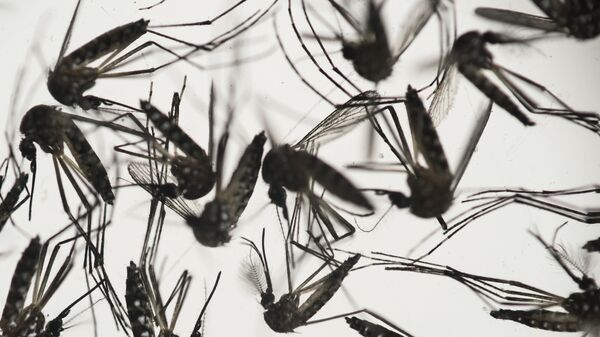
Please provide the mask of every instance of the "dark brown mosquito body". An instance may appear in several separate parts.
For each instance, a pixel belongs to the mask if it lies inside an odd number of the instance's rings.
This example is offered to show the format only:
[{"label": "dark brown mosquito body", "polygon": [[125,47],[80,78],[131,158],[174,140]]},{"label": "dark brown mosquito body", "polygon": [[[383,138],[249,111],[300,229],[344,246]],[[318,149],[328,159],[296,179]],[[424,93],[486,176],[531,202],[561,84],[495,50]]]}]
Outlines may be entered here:
[{"label": "dark brown mosquito body", "polygon": [[[400,208],[409,207],[411,213],[421,218],[437,218],[441,225],[445,228],[445,223],[441,217],[449,208],[452,204],[455,190],[465,170],[486,125],[491,111],[491,102],[480,117],[455,173],[451,173],[446,156],[431,118],[418,95],[416,90],[409,86],[407,90],[405,105],[407,112],[413,143],[413,150],[411,154],[394,107],[388,109],[393,121],[395,128],[394,132],[399,136],[392,139],[399,139],[398,148],[394,147],[384,132],[379,121],[373,119],[373,125],[376,131],[405,168],[408,174],[407,181],[411,195],[407,196],[400,192],[378,189],[373,189],[378,195],[387,194],[393,206]],[[420,155],[424,160],[426,166],[418,162]],[[392,128],[390,122],[384,119],[388,128]]]},{"label": "dark brown mosquito body", "polygon": [[[559,98],[543,86],[524,76],[508,69],[494,62],[492,53],[487,49],[486,44],[526,44],[527,40],[515,38],[505,35],[488,31],[483,33],[476,31],[470,31],[460,36],[455,42],[452,49],[445,63],[445,68],[442,83],[436,92],[436,96],[432,105],[436,105],[440,102],[452,100],[446,96],[452,91],[453,84],[448,83],[454,80],[453,72],[458,71],[485,95],[495,103],[520,121],[524,126],[531,126],[535,124],[508,94],[503,91],[485,74],[483,70],[490,70],[498,80],[502,83],[527,111],[537,114],[561,117],[596,133],[598,132],[600,118],[597,113],[575,111]],[[550,96],[562,109],[541,107],[520,88],[512,77]],[[448,113],[443,109],[437,109],[437,113]],[[440,116],[433,116],[439,122]]]},{"label": "dark brown mosquito body", "polygon": [[126,301],[128,316],[130,321],[133,337],[151,337],[155,336],[153,324],[153,311],[149,300],[149,296],[142,280],[141,271],[134,262],[130,262],[130,264],[127,268],[126,289],[126,293],[125,297]]},{"label": "dark brown mosquito body", "polygon": [[[45,328],[45,317],[42,311],[48,302],[68,275],[73,265],[72,261],[75,246],[74,243],[64,261],[51,280],[49,274],[61,245],[74,239],[65,240],[55,245],[45,268],[44,263],[49,246],[49,240],[40,246],[39,238],[35,238],[31,242],[17,266],[9,294],[15,302],[7,302],[9,309],[5,306],[2,319],[2,325],[3,335],[9,337],[23,337],[41,335]],[[24,306],[24,300],[31,284],[32,276],[36,274],[32,299],[30,305]],[[17,313],[13,311],[19,309]]]},{"label": "dark brown mosquito body", "polygon": [[[195,204],[186,201],[178,195],[172,195],[173,177],[166,174],[156,178],[152,172],[154,164],[132,163],[127,167],[133,179],[155,197],[160,194],[166,205],[180,215],[192,229],[198,242],[209,247],[221,246],[231,240],[230,231],[236,227],[239,218],[245,209],[253,192],[260,169],[264,145],[266,138],[263,132],[257,134],[242,155],[228,185],[222,189],[223,163],[229,134],[228,130],[233,110],[230,111],[226,128],[219,142],[215,160],[216,174],[213,170],[213,130],[214,92],[211,88],[211,103],[209,109],[210,132],[209,139],[209,155],[199,146],[171,119],[143,100],[141,104],[142,109],[165,137],[187,155],[180,162],[187,161],[188,165],[179,170],[174,170],[171,162],[171,172],[177,181],[177,185],[179,192],[186,189],[195,193],[199,191],[205,196],[216,182],[217,190],[214,200],[205,204],[204,210],[199,211]],[[172,105],[178,110],[180,96],[175,95]],[[188,177],[193,177],[197,183],[190,181]],[[164,195],[167,191],[170,195]]]},{"label": "dark brown mosquito body", "polygon": [[[272,6],[262,13],[256,12],[234,28],[204,44],[194,44],[154,31],[149,24],[149,20],[142,19],[122,25],[100,35],[69,54],[66,53],[74,24],[81,0],[78,1],[62,45],[55,67],[49,72],[47,84],[49,91],[56,100],[65,105],[72,106],[76,105],[85,110],[98,108],[102,104],[110,105],[114,104],[129,107],[117,102],[91,95],[84,96],[85,92],[93,87],[97,79],[108,78],[125,77],[152,73],[181,60],[185,60],[199,50],[211,51],[240,34],[254,25]],[[158,66],[144,69],[118,72],[113,72],[135,58],[143,51],[152,45],[174,56],[174,60],[162,64]],[[184,54],[180,55],[152,40],[146,42],[125,53],[122,52],[147,33],[159,36],[179,43],[192,49]],[[155,26],[153,28],[166,27],[201,26],[210,25],[242,4],[247,0],[240,0],[230,8],[211,19],[197,22]],[[98,67],[89,66],[89,64],[104,57],[106,57]]]},{"label": "dark brown mosquito body", "polygon": [[[309,324],[317,323],[309,321],[333,296],[341,286],[343,281],[360,258],[361,254],[356,254],[337,266],[327,275],[312,284],[306,285],[316,274],[316,272],[296,290],[292,290],[288,272],[288,278],[289,292],[281,296],[276,302],[266,256],[264,240],[265,232],[263,228],[262,253],[252,241],[244,239],[258,257],[260,262],[260,266],[250,265],[251,280],[261,293],[261,304],[265,310],[263,315],[266,323],[273,331],[284,333],[294,332],[296,328]],[[262,269],[266,283],[266,289],[262,289],[262,283],[257,279],[262,273],[257,269]],[[304,302],[300,303],[300,295],[308,291],[313,291]],[[319,270],[326,266],[325,263]]]},{"label": "dark brown mosquito body", "polygon": [[550,1],[534,0],[535,5],[548,16],[545,17],[503,9],[484,7],[476,8],[475,12],[482,17],[501,22],[546,31],[563,33],[581,40],[591,39],[597,37],[600,33],[600,4],[594,1],[580,1],[576,0],[562,1]]},{"label": "dark brown mosquito body", "polygon": [[35,151],[34,142],[38,144],[43,151],[50,154],[59,161],[63,161],[64,145],[68,147],[79,169],[85,178],[106,203],[112,204],[115,198],[106,170],[82,132],[68,115],[63,113],[55,107],[44,105],[37,105],[27,111],[21,122],[20,130],[24,137],[21,142],[20,147],[23,156],[34,163],[35,159]]},{"label": "dark brown mosquito body", "polygon": [[373,210],[373,207],[364,195],[348,179],[335,169],[311,153],[311,148],[336,138],[347,133],[360,123],[378,112],[374,107],[360,104],[360,102],[372,99],[376,100],[380,96],[374,91],[367,91],[354,97],[336,109],[303,137],[300,141],[293,145],[286,144],[273,147],[265,156],[263,161],[262,174],[263,179],[269,186],[269,196],[273,204],[283,209],[284,216],[287,220],[286,189],[299,193],[310,194],[310,182],[312,178],[331,193],[342,199],[369,210]]},{"label": "dark brown mosquito body", "polygon": [[141,101],[141,109],[156,128],[160,130],[163,135],[179,149],[187,155],[185,156],[175,156],[171,160],[171,172],[177,179],[177,184],[183,197],[187,199],[197,199],[205,195],[211,191],[215,183],[216,176],[210,159],[205,150],[201,147],[190,137],[171,119],[146,101]]},{"label": "dark brown mosquito body", "polygon": [[[242,155],[229,183],[226,188],[217,190],[214,200],[206,203],[204,209],[199,217],[194,217],[188,218],[187,222],[193,229],[196,239],[205,246],[214,247],[220,246],[230,241],[231,238],[230,233],[232,229],[236,227],[239,218],[245,209],[253,193],[259,173],[261,164],[264,144],[266,140],[266,136],[261,132],[255,136]],[[222,175],[222,172],[218,172],[217,175]]]},{"label": "dark brown mosquito body", "polygon": [[[373,265],[386,265],[386,270],[393,270],[408,271],[449,277],[468,287],[482,298],[488,304],[488,300],[507,309],[491,310],[491,316],[498,319],[511,320],[535,328],[545,330],[568,332],[582,331],[588,333],[592,331],[597,332],[600,327],[600,291],[594,279],[585,274],[582,268],[566,257],[565,252],[547,244],[542,238],[535,234],[535,238],[545,247],[554,259],[566,273],[578,286],[581,291],[573,293],[566,297],[560,296],[522,282],[472,274],[460,271],[450,267],[391,255],[383,253],[374,253],[381,257],[373,258],[378,261]],[[534,306],[534,309],[524,310],[515,310],[510,307]],[[562,308],[564,312],[546,310],[554,306]]]},{"label": "dark brown mosquito body", "polygon": [[17,264],[12,278],[5,304],[0,321],[0,329],[6,334],[16,328],[18,318],[24,306],[26,297],[37,269],[39,259],[39,255],[42,247],[38,236],[30,241],[29,245],[22,254],[20,259]]}]

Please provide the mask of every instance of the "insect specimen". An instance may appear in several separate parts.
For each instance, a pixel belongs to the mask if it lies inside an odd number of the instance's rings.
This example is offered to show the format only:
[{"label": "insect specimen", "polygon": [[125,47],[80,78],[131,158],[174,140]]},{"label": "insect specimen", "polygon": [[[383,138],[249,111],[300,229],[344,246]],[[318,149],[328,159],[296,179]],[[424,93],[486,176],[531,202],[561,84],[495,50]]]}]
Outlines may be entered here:
[{"label": "insect specimen", "polygon": [[[260,265],[251,265],[247,275],[251,281],[261,293],[261,304],[265,310],[264,315],[265,322],[273,331],[284,333],[294,332],[295,328],[327,320],[309,321],[313,316],[330,300],[339,288],[349,272],[359,260],[361,255],[357,254],[349,258],[338,266],[330,273],[312,284],[308,284],[327,263],[323,265],[297,288],[293,291],[288,268],[288,293],[281,296],[279,300],[275,301],[270,273],[266,256],[264,239],[266,234],[263,228],[262,237],[262,253],[254,242],[244,238],[245,242],[258,257]],[[299,296],[308,291],[313,291],[301,305]],[[262,283],[259,278],[261,274],[261,268],[266,282],[266,289],[262,290]]]},{"label": "insect specimen", "polygon": [[[179,197],[165,199],[165,204],[185,219],[187,224],[192,227],[195,237],[201,244],[211,247],[220,246],[230,241],[231,237],[229,233],[235,227],[253,192],[259,172],[264,145],[266,138],[263,132],[257,134],[246,148],[240,159],[231,179],[226,187],[222,187],[222,167],[229,133],[228,129],[230,122],[227,122],[225,131],[220,139],[216,155],[216,194],[213,201],[206,203],[202,212],[197,211],[195,205],[191,205]],[[173,143],[190,155],[201,153],[206,156],[205,152],[194,143],[179,127],[175,128],[174,123],[166,124],[168,120],[162,120],[165,116],[159,117],[156,113],[156,109],[152,107],[146,102],[142,102],[143,110],[148,111],[151,119],[156,119],[155,124],[160,118],[166,137],[174,139]],[[151,168],[143,163],[133,163],[128,166],[130,174],[135,181],[151,193],[152,185],[156,183],[151,173]],[[192,168],[182,168],[181,173],[191,176],[195,175],[189,173],[195,168],[192,164]],[[211,159],[201,163],[207,165],[212,173]],[[173,174],[180,172],[172,169]],[[196,175],[204,178],[202,173]],[[212,117],[209,118],[212,125]],[[209,149],[213,148],[209,144]],[[212,150],[208,152],[212,155]],[[212,131],[210,136],[212,140]],[[232,116],[230,113],[229,120]]]},{"label": "insect specimen", "polygon": [[534,0],[533,2],[547,17],[540,16],[504,9],[485,7],[480,7],[476,8],[475,13],[485,18],[501,22],[545,31],[546,32],[557,32],[583,40],[594,38],[600,34],[600,4],[595,1],[582,1],[576,0],[562,1],[546,1]]},{"label": "insect specimen", "polygon": [[[305,19],[311,30],[311,37],[316,40],[321,51],[334,72],[355,89],[362,92],[334,63],[324,46],[323,41],[341,41],[343,57],[352,62],[353,68],[361,77],[376,84],[391,75],[395,64],[434,14],[438,17],[440,24],[440,45],[442,58],[447,54],[456,35],[454,25],[454,6],[453,1],[441,0],[428,0],[422,1],[410,12],[410,17],[402,21],[406,28],[398,39],[396,46],[390,45],[381,12],[386,2],[372,0],[366,1],[365,20],[359,20],[352,15],[350,11],[334,0],[329,0],[329,2],[342,19],[352,27],[354,32],[358,35],[358,39],[346,39],[343,34],[332,29],[334,37],[322,37],[316,32],[307,10],[306,2],[302,0],[302,8]],[[336,80],[323,69],[305,43],[296,25],[290,0],[288,0],[288,15],[296,36],[304,51],[319,71],[323,75],[337,87],[349,96],[352,96],[348,90],[343,88]],[[325,23],[328,23],[318,15],[319,11],[313,10],[315,16]]]},{"label": "insect specimen", "polygon": [[[81,0],[78,0],[55,65],[48,75],[47,87],[52,96],[62,104],[70,106],[78,106],[85,110],[98,108],[101,104],[110,105],[116,104],[135,110],[129,106],[104,98],[91,95],[84,96],[84,92],[92,88],[95,84],[96,80],[104,78],[117,78],[152,73],[178,61],[186,59],[199,50],[206,51],[211,51],[240,34],[254,25],[273,5],[261,14],[257,11],[234,28],[203,44],[194,44],[157,32],[154,28],[210,25],[243,4],[246,0],[239,1],[230,8],[209,20],[189,23],[149,26],[149,20],[141,19],[115,28],[99,36],[70,53],[66,53]],[[153,46],[174,55],[175,59],[155,67],[126,71],[114,71],[135,59],[146,49]],[[124,50],[146,33],[162,37],[193,48],[184,55],[180,55],[152,40],[146,42],[124,53]],[[106,56],[97,68],[88,65],[92,62],[96,61]]]},{"label": "insect specimen", "polygon": [[588,251],[589,252],[600,252],[600,238],[592,240],[586,242],[582,248]]},{"label": "insect specimen", "polygon": [[[374,258],[386,266],[386,270],[394,270],[407,271],[445,276],[449,277],[468,287],[485,300],[490,300],[506,309],[491,310],[491,316],[498,319],[511,320],[537,329],[566,332],[582,331],[587,333],[597,334],[600,327],[599,314],[599,306],[600,291],[594,279],[585,273],[583,269],[566,257],[566,254],[555,247],[549,245],[536,234],[532,235],[545,247],[557,263],[578,286],[581,291],[572,293],[567,297],[560,296],[530,285],[521,282],[466,273],[455,269],[451,267],[403,258],[383,253],[376,253],[384,258]],[[533,305],[535,309],[525,310],[513,310],[513,308]],[[554,306],[562,308],[565,312],[546,310]],[[400,266],[389,266],[388,264],[397,264]]]},{"label": "insect specimen", "polygon": [[[445,62],[445,68],[442,81],[436,92],[430,113],[436,113],[433,118],[437,124],[449,110],[445,106],[453,99],[446,96],[453,92],[455,72],[458,71],[483,93],[495,103],[520,121],[523,125],[530,126],[535,124],[512,99],[484,74],[484,70],[490,70],[494,75],[529,112],[536,114],[555,116],[563,118],[594,132],[598,132],[598,123],[600,119],[597,113],[576,111],[543,86],[524,76],[506,68],[494,62],[492,53],[486,48],[486,44],[527,44],[527,40],[489,31],[482,33],[475,31],[470,31],[460,36],[455,42],[452,49]],[[521,89],[517,86],[512,77],[547,94],[564,109],[542,108]]]},{"label": "insect specimen", "polygon": [[[29,191],[27,190],[28,174],[21,172],[21,171],[16,162],[12,148],[9,147],[9,157],[2,163],[7,165],[4,171],[4,175],[0,177],[0,188],[7,179],[8,168],[12,162],[15,176],[15,181],[0,203],[0,232],[1,232],[6,223],[17,209],[30,198]],[[20,200],[22,192],[26,191],[27,195]],[[2,166],[0,165],[0,170]]]},{"label": "insect specimen", "polygon": [[[393,121],[394,128],[385,115],[383,120],[391,132],[395,133],[392,138],[387,136],[377,118],[372,119],[374,128],[400,162],[407,172],[407,183],[411,192],[410,198],[399,192],[377,189],[373,190],[379,194],[387,194],[393,206],[401,208],[409,207],[412,214],[424,218],[437,218],[443,229],[446,225],[442,217],[443,213],[451,206],[456,188],[466,169],[491,113],[492,104],[490,103],[481,114],[454,174],[450,171],[446,156],[433,123],[415,89],[409,86],[407,90],[405,106],[407,111],[413,142],[413,149],[411,153],[395,109],[390,106],[387,110]],[[420,155],[424,159],[426,167],[418,162]],[[397,148],[391,143],[390,138],[396,140]]]},{"label": "insect specimen", "polygon": [[[141,109],[146,114],[148,118],[161,133],[179,149],[187,155],[185,156],[175,155],[171,161],[171,172],[177,179],[177,185],[183,197],[187,199],[197,199],[207,194],[213,188],[216,178],[211,161],[205,150],[201,147],[178,126],[175,121],[164,114],[146,101],[141,102],[141,103]],[[181,94],[174,98],[179,106]]]},{"label": "insect specimen", "polygon": [[372,106],[367,106],[355,103],[371,97],[376,98],[380,96],[374,91],[367,91],[351,99],[331,113],[294,145],[276,145],[267,153],[263,162],[262,175],[263,179],[269,186],[269,197],[274,204],[283,209],[284,215],[287,219],[286,193],[284,188],[294,192],[309,193],[309,182],[311,178],[315,180],[331,193],[342,199],[369,210],[373,209],[372,205],[356,187],[346,178],[342,174],[307,151],[311,147],[330,141],[348,132],[371,115],[376,113],[376,109]]}]

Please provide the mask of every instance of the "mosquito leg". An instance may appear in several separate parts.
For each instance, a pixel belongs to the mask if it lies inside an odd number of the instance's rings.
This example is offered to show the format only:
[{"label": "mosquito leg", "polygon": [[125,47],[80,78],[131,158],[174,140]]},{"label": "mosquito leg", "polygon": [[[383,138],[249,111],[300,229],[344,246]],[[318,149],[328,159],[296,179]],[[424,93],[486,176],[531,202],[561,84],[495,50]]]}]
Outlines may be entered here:
[{"label": "mosquito leg", "polygon": [[292,61],[286,51],[283,45],[279,32],[276,21],[274,18],[273,23],[276,38],[280,48],[281,49],[288,64],[296,74],[301,81],[310,89],[322,99],[334,107],[336,105],[333,102],[320,92],[310,83],[308,81],[304,76],[302,76]]},{"label": "mosquito leg", "polygon": [[299,31],[296,25],[292,11],[291,0],[288,0],[288,15],[293,30],[302,48],[311,61],[317,68],[319,72],[323,75],[333,84],[339,89],[343,92],[350,97],[354,96],[342,86],[329,75],[319,64],[314,57],[305,44]]},{"label": "mosquito leg", "polygon": [[336,73],[348,83],[356,90],[359,92],[364,92],[360,88],[353,83],[346,75],[342,73],[338,67],[334,64],[323,44],[320,38],[317,34],[309,17],[307,12],[305,0],[302,0],[302,7],[305,18],[320,48],[323,52],[328,62],[331,66],[333,71]]}]

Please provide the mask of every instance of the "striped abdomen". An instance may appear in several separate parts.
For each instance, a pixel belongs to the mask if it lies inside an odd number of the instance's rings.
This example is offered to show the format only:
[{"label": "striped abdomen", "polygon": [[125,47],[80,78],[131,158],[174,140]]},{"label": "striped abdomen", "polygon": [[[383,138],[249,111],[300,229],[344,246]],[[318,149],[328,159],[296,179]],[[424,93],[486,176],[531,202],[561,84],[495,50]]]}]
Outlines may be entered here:
[{"label": "striped abdomen", "polygon": [[512,100],[491,81],[481,73],[479,68],[471,64],[459,64],[459,71],[475,86],[484,94],[494,102],[515,117],[523,124],[527,126],[535,125],[525,114]]},{"label": "striped abdomen", "polygon": [[411,133],[418,152],[422,154],[429,168],[432,170],[443,173],[449,173],[449,168],[445,153],[439,139],[438,134],[429,115],[417,93],[411,86],[408,86],[405,104],[411,129]]},{"label": "striped abdomen", "polygon": [[108,54],[119,49],[125,48],[147,32],[148,20],[141,19],[134,22],[129,23],[115,28],[98,36],[92,40],[65,56],[56,67],[74,68],[79,66],[83,66]]},{"label": "striped abdomen", "polygon": [[293,162],[296,166],[305,170],[321,185],[329,192],[342,199],[369,210],[373,210],[373,206],[359,189],[354,186],[347,178],[338,171],[315,156],[303,151],[296,151],[293,156]]},{"label": "striped abdomen", "polygon": [[141,101],[141,107],[142,109],[153,124],[167,139],[173,143],[188,156],[192,157],[201,162],[207,162],[210,166],[210,160],[205,150],[201,147],[171,119],[146,101]]},{"label": "striped abdomen", "polygon": [[345,261],[336,269],[331,272],[327,277],[306,300],[298,309],[299,315],[303,324],[305,323],[315,314],[329,301],[339,288],[347,275],[360,258],[361,254],[356,254]]},{"label": "striped abdomen", "polygon": [[11,282],[5,305],[0,320],[0,329],[6,334],[14,328],[16,323],[17,318],[23,309],[25,300],[31,284],[32,279],[36,271],[39,260],[39,254],[41,250],[41,246],[39,236],[30,241],[29,245],[24,251],[16,266]]},{"label": "striped abdomen", "polygon": [[69,126],[65,128],[65,139],[73,157],[87,180],[101,196],[106,203],[112,204],[115,198],[106,170],[84,135],[74,122],[71,120]]},{"label": "striped abdomen", "polygon": [[523,310],[494,310],[489,314],[493,317],[498,319],[511,320],[525,325],[534,328],[545,330],[564,332],[573,332],[582,331],[583,327],[583,324],[581,319],[575,315],[568,313],[557,312],[546,310],[531,310],[527,311]]},{"label": "striped abdomen", "polygon": [[151,306],[149,302],[149,297],[143,284],[140,273],[141,273],[140,269],[131,261],[130,264],[127,268],[126,291],[125,298],[126,300],[128,316],[130,321],[133,337],[155,337],[152,320],[153,314]]},{"label": "striped abdomen", "polygon": [[28,180],[28,175],[23,173],[22,172],[16,180],[14,184],[8,192],[4,199],[0,204],[0,231],[1,231],[9,218],[19,200],[20,195],[25,188]]}]

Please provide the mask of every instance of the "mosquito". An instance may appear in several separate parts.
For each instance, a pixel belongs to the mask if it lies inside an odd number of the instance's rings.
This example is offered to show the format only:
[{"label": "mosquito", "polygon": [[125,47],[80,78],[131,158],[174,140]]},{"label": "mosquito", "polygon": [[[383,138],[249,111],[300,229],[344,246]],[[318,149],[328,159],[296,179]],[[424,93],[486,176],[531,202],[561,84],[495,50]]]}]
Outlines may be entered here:
[{"label": "mosquito", "polygon": [[485,18],[514,25],[541,30],[547,32],[554,32],[563,34],[574,37],[581,40],[586,40],[596,38],[600,33],[600,5],[594,1],[585,1],[573,0],[558,2],[560,1],[548,1],[534,0],[533,3],[547,16],[540,16],[504,9],[485,7],[480,7],[476,8],[475,13]]},{"label": "mosquito", "polygon": [[[389,210],[393,206],[400,208],[409,207],[411,213],[421,218],[436,218],[442,227],[446,230],[446,224],[442,216],[451,205],[454,198],[455,191],[465,171],[482,134],[491,113],[492,103],[490,102],[480,114],[455,173],[451,173],[444,151],[433,123],[416,90],[408,86],[405,105],[407,112],[413,143],[413,150],[410,149],[395,109],[390,105],[387,110],[393,122],[393,126],[384,114],[383,120],[388,129],[393,133],[393,137],[387,137],[379,121],[375,117],[371,120],[374,128],[390,149],[404,168],[408,176],[407,181],[411,193],[408,197],[401,192],[378,189],[367,189],[375,192],[380,195],[388,195],[391,202]],[[426,166],[419,163],[419,157],[423,157]],[[396,147],[391,143],[390,138],[395,139]]]},{"label": "mosquito", "polygon": [[[166,205],[186,220],[187,224],[191,227],[198,242],[209,247],[217,247],[229,242],[231,238],[230,233],[237,225],[237,221],[245,209],[253,192],[258,176],[263,152],[263,148],[266,138],[263,132],[258,133],[244,151],[232,176],[227,186],[222,188],[223,165],[229,133],[228,129],[232,115],[233,110],[231,110],[226,125],[225,130],[219,141],[215,160],[216,174],[216,194],[213,201],[206,203],[202,212],[198,211],[196,205],[186,201],[180,197],[173,198],[167,197],[164,201]],[[131,163],[128,168],[130,174],[135,181],[151,193],[151,186],[156,183],[151,173],[151,167],[142,163]],[[212,146],[209,145],[209,154],[212,159]],[[211,125],[213,117],[209,117]],[[142,102],[142,107],[147,103]],[[182,141],[181,137],[177,142]],[[208,165],[213,161],[209,160]],[[212,130],[210,137],[212,139]]]},{"label": "mosquito", "polygon": [[[490,311],[490,315],[497,319],[511,320],[524,325],[538,329],[563,332],[575,332],[580,331],[597,334],[600,327],[599,314],[599,305],[600,291],[595,280],[585,273],[583,269],[566,256],[564,252],[552,245],[548,245],[539,235],[532,233],[537,240],[545,247],[553,258],[565,272],[578,286],[580,290],[564,297],[518,281],[484,276],[462,272],[451,267],[419,261],[382,253],[373,253],[384,257],[379,259],[381,264],[388,265],[385,270],[398,270],[445,276],[449,277],[468,287],[488,304],[492,301],[503,308]],[[552,307],[561,307],[565,312],[546,310]],[[524,306],[534,306],[534,309],[526,310],[515,309]]]},{"label": "mosquito", "polygon": [[[363,194],[343,175],[310,152],[310,149],[341,136],[347,133],[360,123],[379,111],[372,106],[356,104],[366,99],[376,99],[380,96],[374,91],[367,91],[351,99],[340,107],[336,109],[318,124],[299,141],[293,145],[273,145],[272,149],[266,154],[263,162],[262,175],[263,179],[269,186],[269,197],[272,203],[283,210],[284,218],[288,219],[288,214],[286,202],[286,189],[295,192],[306,194],[315,201],[319,198],[310,194],[310,179],[314,179],[328,191],[340,198],[370,211],[374,208]],[[272,142],[274,137],[270,137]]]},{"label": "mosquito", "polygon": [[[0,233],[11,216],[12,214],[30,198],[30,194],[27,188],[28,174],[22,172],[16,161],[12,148],[9,146],[9,157],[4,162],[6,165],[3,176],[0,177],[0,188],[7,179],[8,168],[12,162],[15,178],[13,185],[2,199],[0,203]],[[20,197],[24,190],[27,195],[23,198]]]},{"label": "mosquito", "polygon": [[[242,33],[251,27],[270,10],[274,3],[264,12],[257,11],[232,29],[201,45],[190,43],[164,34],[154,30],[154,28],[161,28],[210,25],[242,5],[247,0],[241,0],[223,12],[208,20],[189,23],[149,26],[150,20],[141,19],[115,28],[99,36],[68,54],[66,53],[81,0],[78,0],[54,67],[48,74],[47,87],[52,96],[60,103],[69,106],[78,106],[85,110],[98,108],[101,104],[108,105],[117,104],[133,110],[137,110],[125,105],[108,99],[90,95],[84,97],[84,93],[95,85],[96,80],[104,78],[119,78],[144,74],[149,74],[168,66],[178,61],[186,59],[198,50],[211,51]],[[140,56],[142,51],[152,46],[156,47],[176,57],[176,59],[155,67],[126,71],[114,71]],[[126,48],[147,33],[159,36],[193,48],[182,56],[153,40],[148,41],[124,53]],[[105,57],[98,67],[90,67],[90,63]]]},{"label": "mosquito", "polygon": [[[526,44],[528,40],[516,38],[507,35],[489,31],[482,33],[475,31],[470,31],[460,36],[455,42],[451,51],[445,62],[442,82],[436,90],[430,113],[437,113],[432,117],[437,125],[448,112],[448,105],[451,104],[452,98],[447,96],[453,94],[457,70],[465,77],[487,97],[526,126],[532,126],[536,123],[530,119],[508,94],[501,90],[489,77],[484,74],[484,70],[490,70],[494,75],[509,91],[512,96],[530,113],[560,117],[594,132],[598,132],[600,118],[597,113],[576,111],[564,102],[545,87],[522,75],[506,68],[494,62],[492,53],[486,48],[486,44]],[[548,95],[565,109],[542,108],[520,88],[516,84],[515,79],[532,87]]]},{"label": "mosquito", "polygon": [[[564,203],[554,199],[552,197],[598,193],[600,192],[600,186],[587,186],[583,187],[557,190],[551,190],[531,191],[523,189],[510,189],[488,190],[473,194],[466,198],[463,203],[481,202],[465,212],[450,220],[451,226],[446,230],[444,239],[431,249],[426,255],[430,255],[448,240],[457,234],[475,220],[501,208],[513,204],[520,204],[556,214],[581,222],[592,224],[600,222],[600,212],[596,209],[579,209],[575,206]],[[594,244],[590,244],[591,249]]]},{"label": "mosquito", "polygon": [[[330,300],[340,287],[350,271],[359,260],[361,255],[357,254],[349,258],[338,266],[330,273],[312,284],[308,284],[328,263],[323,265],[297,288],[293,291],[288,267],[288,292],[280,297],[279,301],[275,301],[272,283],[265,250],[265,229],[262,233],[262,251],[250,240],[243,238],[246,244],[250,247],[252,252],[257,255],[260,264],[250,264],[247,277],[261,293],[261,304],[265,310],[264,319],[267,325],[275,332],[286,333],[292,332],[299,327],[339,317],[309,321],[313,316]],[[304,302],[300,304],[300,296],[308,291],[313,291]],[[266,289],[262,289],[262,274],[266,283]]]},{"label": "mosquito", "polygon": [[583,247],[581,247],[591,253],[592,252],[600,252],[600,238],[592,240],[591,240],[585,243]]},{"label": "mosquito", "polygon": [[[406,28],[398,39],[396,46],[391,46],[389,42],[381,12],[385,2],[378,2],[374,0],[368,1],[364,23],[357,19],[346,9],[334,0],[329,0],[330,4],[353,29],[358,36],[357,40],[346,39],[343,34],[334,32],[334,38],[327,38],[321,37],[317,34],[307,13],[305,1],[303,0],[302,5],[305,18],[310,27],[312,34],[333,70],[345,80],[350,81],[338,69],[334,64],[322,43],[322,39],[342,42],[342,54],[344,58],[352,62],[353,68],[361,77],[376,84],[392,75],[394,65],[412,43],[432,16],[437,16],[440,24],[440,48],[442,59],[449,51],[453,41],[456,37],[455,27],[453,23],[455,19],[454,5],[453,1],[443,0],[431,0],[421,1],[410,12],[410,16],[402,22]],[[294,29],[305,51],[309,51],[298,32]],[[290,18],[295,29],[295,25],[291,10],[291,6],[288,2]],[[316,66],[320,68],[312,56],[311,58]]]}]

